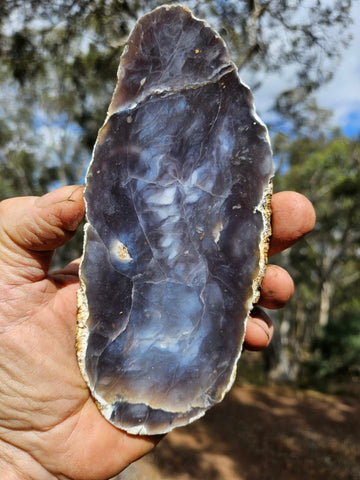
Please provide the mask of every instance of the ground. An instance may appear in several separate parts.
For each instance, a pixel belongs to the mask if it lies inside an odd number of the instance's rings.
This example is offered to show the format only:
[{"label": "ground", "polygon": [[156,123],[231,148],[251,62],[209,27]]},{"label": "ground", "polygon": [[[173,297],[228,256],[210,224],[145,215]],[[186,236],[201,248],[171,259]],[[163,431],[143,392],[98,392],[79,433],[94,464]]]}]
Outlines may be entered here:
[{"label": "ground", "polygon": [[235,386],[220,405],[209,411],[204,418],[187,427],[174,430],[161,441],[154,453],[143,458],[118,477],[122,480],[313,480],[360,480],[360,402],[355,396],[340,396],[328,395],[308,390],[304,391],[282,386],[257,386],[244,383]]}]

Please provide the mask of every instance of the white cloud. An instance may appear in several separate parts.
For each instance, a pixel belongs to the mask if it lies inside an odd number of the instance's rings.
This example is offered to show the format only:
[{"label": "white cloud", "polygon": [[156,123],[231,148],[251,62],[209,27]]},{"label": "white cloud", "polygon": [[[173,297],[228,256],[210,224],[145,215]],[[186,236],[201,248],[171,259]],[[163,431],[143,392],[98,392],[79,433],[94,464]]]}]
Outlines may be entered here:
[{"label": "white cloud", "polygon": [[[353,37],[349,47],[343,51],[343,55],[341,60],[337,66],[332,80],[319,89],[316,94],[316,98],[319,106],[334,111],[333,124],[341,127],[346,131],[353,133],[360,130],[360,2],[354,0],[352,8],[352,16],[354,23],[349,27]],[[293,75],[295,66],[289,66],[289,69],[282,69],[280,74],[276,73],[266,75],[266,80],[259,89],[254,92],[256,106],[260,116],[265,122],[270,122],[274,120],[274,114],[271,109],[277,96],[281,91],[294,86]],[[241,74],[242,80],[251,87],[255,84],[249,72],[243,71]]]},{"label": "white cloud", "polygon": [[[343,57],[337,69],[331,82],[320,89],[317,95],[317,99],[320,105],[330,109],[334,111],[334,123],[341,126],[346,126],[348,121],[349,115],[360,110],[360,2],[353,2],[352,15],[354,22],[351,28],[353,39],[348,49],[344,52]],[[360,124],[358,128],[360,131]]]}]

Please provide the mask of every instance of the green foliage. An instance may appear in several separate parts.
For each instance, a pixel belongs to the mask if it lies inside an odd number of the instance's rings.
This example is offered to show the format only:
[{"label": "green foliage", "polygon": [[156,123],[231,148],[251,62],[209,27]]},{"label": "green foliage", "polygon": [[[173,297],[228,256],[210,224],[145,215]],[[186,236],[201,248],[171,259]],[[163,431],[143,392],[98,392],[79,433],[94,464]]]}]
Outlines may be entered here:
[{"label": "green foliage", "polygon": [[[80,181],[113,91],[120,54],[135,20],[142,14],[163,3],[178,3],[170,0],[83,0],[55,2],[48,0],[8,0],[0,5],[0,49],[2,60],[0,64],[0,172],[5,180],[1,182],[0,198],[18,194],[39,194],[57,185]],[[280,69],[294,62],[297,72],[294,77],[310,85],[316,85],[313,80],[323,69],[323,60],[331,63],[340,53],[349,38],[345,28],[350,22],[350,3],[345,0],[322,3],[317,1],[304,8],[301,3],[284,0],[257,1],[209,0],[199,2],[184,0],[184,4],[192,8],[195,14],[206,19],[224,35],[239,66],[257,72],[254,82],[262,81],[266,72]],[[281,41],[275,41],[273,34],[274,29]],[[320,60],[312,63],[314,56]]]},{"label": "green foliage", "polygon": [[[241,0],[209,0],[198,2],[191,0],[183,0],[183,4],[192,8],[195,14],[206,19],[214,25],[226,39],[238,66],[247,68],[256,73],[257,81],[264,81],[264,73],[294,65],[294,78],[298,81],[291,87],[308,94],[329,79],[334,66],[349,38],[346,27],[351,23],[350,12],[351,1],[347,0],[324,2],[314,0],[305,6],[300,1],[279,0],[253,1]],[[155,7],[165,3],[179,3],[175,0],[144,0],[130,1],[108,0],[85,0],[54,2],[47,0],[24,2],[8,0],[4,9],[0,13],[0,45],[5,68],[23,85],[48,75],[55,66],[58,74],[68,71],[70,82],[65,84],[68,88],[85,70],[77,70],[79,57],[86,57],[90,48],[100,53],[100,67],[113,65],[113,57],[119,55],[119,48],[123,45],[136,18]],[[287,91],[279,108],[283,115],[289,105],[300,102]],[[106,67],[97,69],[97,94],[102,83],[110,78]],[[85,61],[86,67],[93,77],[93,63]],[[16,25],[13,29],[6,28],[13,18],[16,18]],[[116,70],[110,69],[112,79]]]},{"label": "green foliage", "polygon": [[[282,140],[280,155],[285,153],[287,160],[287,172],[279,178],[278,188],[297,189],[307,195],[315,206],[318,220],[312,239],[315,251],[320,254],[319,248],[329,250],[330,245],[336,249],[340,258],[341,252],[354,253],[360,239],[360,232],[358,228],[360,221],[360,213],[357,207],[360,201],[360,179],[359,175],[360,163],[360,146],[358,141],[341,136],[330,138],[321,135],[316,138],[303,137],[286,143]],[[276,139],[274,144],[275,152],[279,148]]]},{"label": "green foliage", "polygon": [[[59,123],[65,114],[68,124],[77,130],[79,146],[82,150],[81,161],[73,154],[74,171],[78,173],[85,154],[89,157],[98,129],[102,122],[113,90],[119,58],[129,32],[137,18],[142,14],[163,3],[177,3],[177,1],[135,0],[84,0],[55,2],[48,0],[31,0],[27,2],[8,0],[0,7],[0,49],[2,60],[0,68],[0,83],[7,87],[0,90],[0,104],[14,101],[10,117],[14,124],[23,124],[28,131],[21,147],[29,157],[34,153],[27,142],[29,137],[37,135],[37,116],[45,117],[48,124]],[[348,40],[346,27],[350,21],[350,3],[346,0],[326,2],[315,1],[305,8],[298,2],[283,0],[258,1],[210,0],[199,2],[184,0],[183,3],[193,9],[198,16],[206,18],[225,36],[238,65],[257,72],[255,82],[262,81],[266,72],[283,68],[293,62],[297,72],[294,76],[303,84],[311,85],[308,92],[325,80],[318,78],[321,72],[333,70],[324,66],[324,62],[331,62],[340,55],[342,48]],[[34,167],[49,161],[43,155],[39,139]],[[3,112],[0,108],[0,123],[9,124],[9,106]],[[71,181],[62,167],[59,182]],[[49,187],[54,182],[49,168]],[[27,110],[27,125],[21,114]],[[273,31],[277,32],[280,41],[275,41]],[[8,95],[11,88],[16,91],[16,95]],[[40,190],[36,186],[34,194]],[[17,192],[25,194],[27,190]],[[70,176],[75,177],[68,169]]]},{"label": "green foliage", "polygon": [[[275,151],[281,159],[283,174],[278,177],[276,186],[280,189],[297,190],[303,193],[312,201],[317,213],[317,221],[314,230],[308,238],[293,247],[282,255],[280,261],[292,274],[296,287],[295,295],[289,306],[280,315],[280,325],[284,322],[287,326],[287,337],[283,343],[289,347],[288,353],[294,363],[305,361],[307,367],[302,371],[309,381],[327,380],[330,375],[350,374],[352,368],[360,368],[359,359],[360,305],[358,294],[360,290],[360,212],[358,206],[360,202],[360,147],[358,139],[353,140],[335,133],[331,138],[320,133],[316,136],[291,139],[279,134],[274,143]],[[317,343],[312,343],[315,336]]]},{"label": "green foliage", "polygon": [[352,383],[360,384],[360,316],[355,317],[347,316],[335,323],[333,322],[329,323],[320,334],[313,339],[309,353],[309,359],[303,362],[300,378],[300,383],[304,386],[310,386],[325,390],[335,383],[340,384],[347,384],[347,392]]}]

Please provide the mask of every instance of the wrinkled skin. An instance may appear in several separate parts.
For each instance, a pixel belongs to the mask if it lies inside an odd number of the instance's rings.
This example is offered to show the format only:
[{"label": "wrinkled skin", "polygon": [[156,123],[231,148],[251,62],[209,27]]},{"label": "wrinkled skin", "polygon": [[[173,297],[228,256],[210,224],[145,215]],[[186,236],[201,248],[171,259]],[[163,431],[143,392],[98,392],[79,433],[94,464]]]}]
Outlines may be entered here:
[{"label": "wrinkled skin", "polygon": [[[149,451],[158,442],[159,438],[131,436],[115,428],[102,417],[90,395],[78,368],[74,341],[76,325],[76,291],[79,285],[77,273],[78,261],[73,262],[61,271],[48,274],[53,250],[66,243],[73,235],[84,215],[83,188],[69,185],[42,197],[27,197],[10,199],[0,203],[0,419],[0,477],[9,480],[34,479],[38,480],[61,479],[104,480],[116,474],[133,461]],[[270,254],[276,253],[288,247],[312,229],[316,217],[311,204],[301,195],[291,192],[283,192],[273,196],[273,233]],[[264,280],[260,303],[268,308],[281,308],[291,296],[294,288],[291,278],[282,268],[268,265]],[[269,319],[257,306],[247,328],[245,347],[258,350],[266,347],[271,340],[272,328]]]}]

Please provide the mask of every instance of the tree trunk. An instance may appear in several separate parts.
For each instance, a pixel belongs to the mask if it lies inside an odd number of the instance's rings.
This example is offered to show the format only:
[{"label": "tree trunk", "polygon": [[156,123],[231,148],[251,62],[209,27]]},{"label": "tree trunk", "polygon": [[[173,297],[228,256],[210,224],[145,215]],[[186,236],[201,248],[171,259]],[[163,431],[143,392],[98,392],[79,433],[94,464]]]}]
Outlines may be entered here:
[{"label": "tree trunk", "polygon": [[280,325],[277,320],[277,316],[275,312],[272,312],[272,318],[274,326],[274,335],[270,344],[263,353],[265,368],[268,378],[277,382],[286,383],[290,383],[296,380],[298,372],[298,369],[296,360],[292,358],[291,350],[289,347],[289,337],[290,323],[285,317]]},{"label": "tree trunk", "polygon": [[329,320],[331,300],[334,289],[334,286],[332,282],[327,279],[322,285],[320,299],[319,325],[322,328],[328,324]]}]

